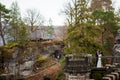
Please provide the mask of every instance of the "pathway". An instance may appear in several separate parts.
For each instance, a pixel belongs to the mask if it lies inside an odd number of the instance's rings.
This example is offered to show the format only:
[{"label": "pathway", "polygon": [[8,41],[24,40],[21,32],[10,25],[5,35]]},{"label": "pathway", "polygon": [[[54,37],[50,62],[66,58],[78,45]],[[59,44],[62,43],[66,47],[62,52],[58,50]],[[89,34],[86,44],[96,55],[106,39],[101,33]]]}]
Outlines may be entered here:
[{"label": "pathway", "polygon": [[43,76],[45,75],[49,75],[54,73],[58,71],[56,70],[59,70],[60,64],[58,63],[50,67],[39,72],[30,76],[27,80],[43,80]]}]

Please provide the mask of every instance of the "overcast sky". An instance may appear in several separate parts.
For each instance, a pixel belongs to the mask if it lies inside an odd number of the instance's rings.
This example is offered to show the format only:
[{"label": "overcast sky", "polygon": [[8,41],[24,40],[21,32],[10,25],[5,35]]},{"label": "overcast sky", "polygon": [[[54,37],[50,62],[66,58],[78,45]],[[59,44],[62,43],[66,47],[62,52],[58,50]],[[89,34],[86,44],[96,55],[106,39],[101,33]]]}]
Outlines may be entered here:
[{"label": "overcast sky", "polygon": [[[10,7],[12,2],[15,1],[17,1],[20,8],[20,10],[23,17],[24,15],[26,10],[29,9],[33,9],[34,8],[40,11],[41,14],[45,17],[46,21],[50,19],[51,18],[53,22],[53,25],[63,25],[64,23],[65,18],[64,17],[62,13],[61,15],[61,11],[65,8],[64,7],[67,1],[70,1],[68,0],[0,0],[1,3],[5,5],[6,5],[7,9],[8,8]],[[114,0],[115,2],[115,4],[113,4],[117,7],[120,7],[120,0]]]}]

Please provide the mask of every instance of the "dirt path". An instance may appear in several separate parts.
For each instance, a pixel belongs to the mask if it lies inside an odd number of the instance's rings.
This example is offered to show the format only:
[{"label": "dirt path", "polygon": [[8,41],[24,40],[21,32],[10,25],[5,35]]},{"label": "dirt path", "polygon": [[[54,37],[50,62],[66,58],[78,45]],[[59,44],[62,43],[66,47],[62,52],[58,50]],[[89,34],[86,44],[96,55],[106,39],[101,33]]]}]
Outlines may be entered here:
[{"label": "dirt path", "polygon": [[46,69],[35,74],[29,77],[27,80],[43,80],[43,76],[45,75],[49,75],[54,73],[58,71],[56,70],[59,70],[60,64],[58,63]]}]

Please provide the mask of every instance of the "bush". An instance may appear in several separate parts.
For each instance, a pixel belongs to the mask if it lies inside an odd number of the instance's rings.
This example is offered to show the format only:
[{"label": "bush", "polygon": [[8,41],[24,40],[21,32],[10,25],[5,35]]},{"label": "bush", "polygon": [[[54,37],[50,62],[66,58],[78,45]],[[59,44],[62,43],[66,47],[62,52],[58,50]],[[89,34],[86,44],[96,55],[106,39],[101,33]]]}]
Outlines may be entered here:
[{"label": "bush", "polygon": [[93,70],[92,68],[90,75],[90,79],[101,80],[102,80],[102,78],[107,72],[108,71],[104,68],[94,68]]},{"label": "bush", "polygon": [[35,61],[38,62],[43,62],[47,59],[46,58],[40,57]]}]

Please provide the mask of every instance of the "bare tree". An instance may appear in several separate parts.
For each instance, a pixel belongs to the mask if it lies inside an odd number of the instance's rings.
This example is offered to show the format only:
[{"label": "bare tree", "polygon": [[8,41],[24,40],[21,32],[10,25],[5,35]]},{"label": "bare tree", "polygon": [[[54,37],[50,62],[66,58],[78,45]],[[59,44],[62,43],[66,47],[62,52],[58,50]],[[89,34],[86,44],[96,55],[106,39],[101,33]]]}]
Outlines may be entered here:
[{"label": "bare tree", "polygon": [[38,10],[34,9],[29,9],[26,11],[25,20],[26,24],[30,27],[30,31],[33,32],[37,30],[39,26],[43,24],[44,23],[44,19],[42,15],[40,14]]}]

